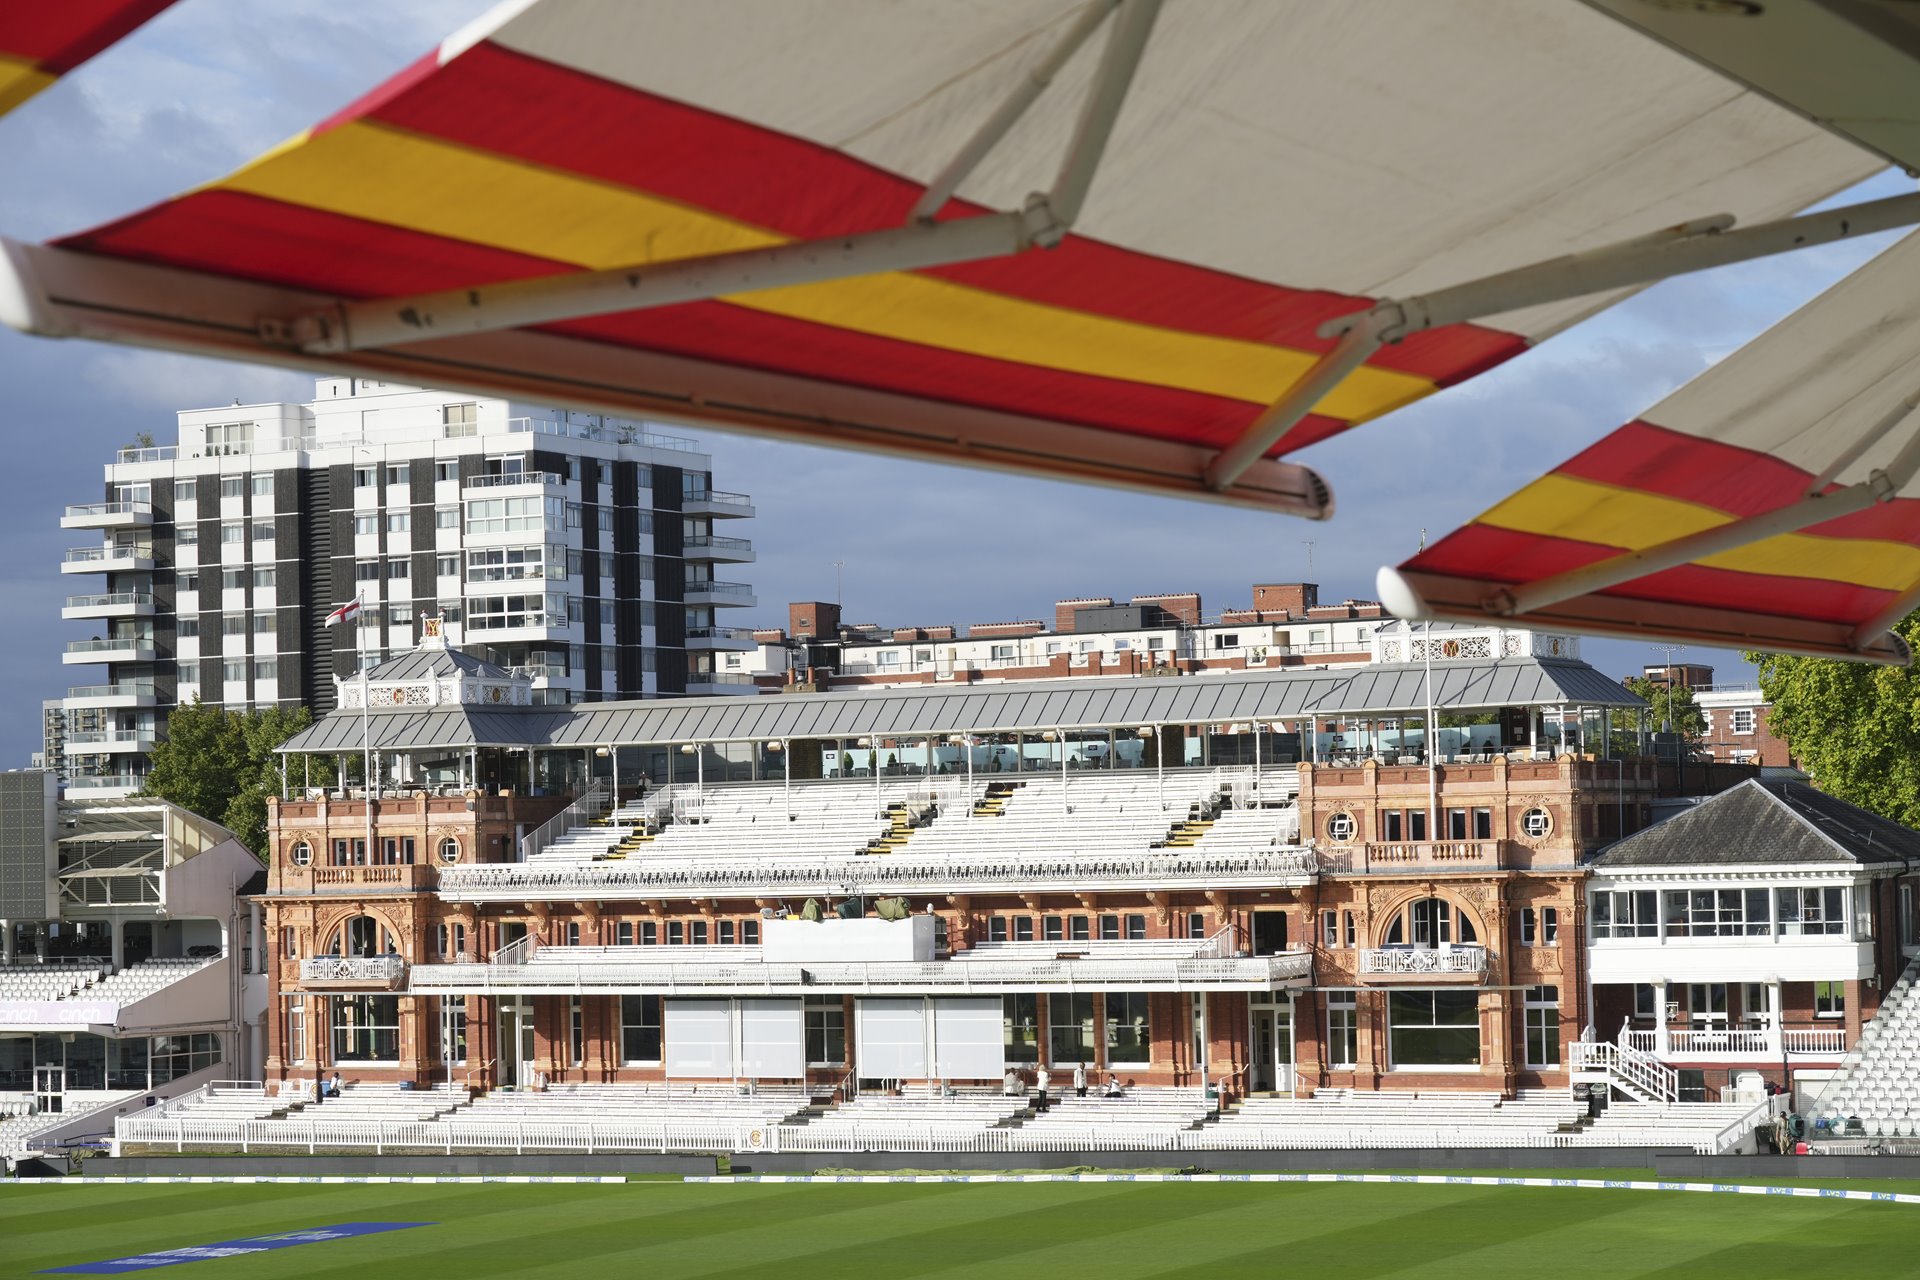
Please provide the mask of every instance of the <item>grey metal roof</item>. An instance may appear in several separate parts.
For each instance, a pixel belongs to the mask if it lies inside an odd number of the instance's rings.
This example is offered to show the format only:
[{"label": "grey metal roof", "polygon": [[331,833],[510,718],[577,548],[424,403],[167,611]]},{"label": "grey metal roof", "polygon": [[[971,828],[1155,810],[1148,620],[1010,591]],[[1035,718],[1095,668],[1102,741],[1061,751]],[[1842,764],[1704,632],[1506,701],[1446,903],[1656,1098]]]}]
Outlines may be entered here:
[{"label": "grey metal roof", "polygon": [[417,648],[376,666],[371,671],[370,680],[374,684],[410,682],[459,673],[499,680],[510,679],[511,673],[506,669],[454,648]]},{"label": "grey metal roof", "polygon": [[1920,858],[1920,833],[1799,783],[1750,779],[1681,813],[1612,844],[1592,859],[1592,866],[1609,870],[1644,867],[1833,863],[1898,864]]},{"label": "grey metal roof", "polygon": [[[1081,729],[1417,711],[1426,704],[1425,671],[1420,664],[1372,664],[1347,668],[1210,674],[1205,676],[1091,678],[940,687],[579,704],[570,707],[375,709],[369,717],[373,745],[383,750],[480,746],[575,746],[919,735],[1068,728]],[[1432,671],[1434,705],[1447,711],[1522,706],[1638,707],[1645,704],[1618,684],[1580,661],[1528,658],[1435,664]],[[282,747],[289,752],[344,752],[362,749],[360,713],[339,709]]]}]

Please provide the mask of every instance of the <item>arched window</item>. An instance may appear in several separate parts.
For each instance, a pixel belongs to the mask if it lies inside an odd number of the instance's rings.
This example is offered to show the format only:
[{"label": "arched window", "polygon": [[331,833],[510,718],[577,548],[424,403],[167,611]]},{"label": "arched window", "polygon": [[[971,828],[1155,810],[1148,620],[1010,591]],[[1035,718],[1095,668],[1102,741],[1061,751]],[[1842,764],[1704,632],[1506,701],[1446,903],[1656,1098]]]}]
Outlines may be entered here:
[{"label": "arched window", "polygon": [[310,865],[313,853],[311,844],[305,840],[294,842],[289,851],[289,858],[293,865],[303,867]]},{"label": "arched window", "polygon": [[1431,897],[1414,901],[1392,920],[1385,934],[1384,946],[1432,947],[1439,945],[1477,942],[1477,933],[1471,920],[1445,899]]},{"label": "arched window", "polygon": [[360,915],[349,918],[342,924],[336,954],[348,957],[366,957],[397,952],[396,940],[392,932],[371,916]]}]

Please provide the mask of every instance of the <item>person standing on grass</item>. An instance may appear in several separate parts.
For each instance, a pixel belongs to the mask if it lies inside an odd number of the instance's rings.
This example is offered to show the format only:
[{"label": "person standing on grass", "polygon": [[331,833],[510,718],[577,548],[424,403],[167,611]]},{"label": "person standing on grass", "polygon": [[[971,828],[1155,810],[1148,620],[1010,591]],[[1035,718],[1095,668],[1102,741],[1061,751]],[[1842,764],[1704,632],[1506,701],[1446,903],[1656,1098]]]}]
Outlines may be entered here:
[{"label": "person standing on grass", "polygon": [[1087,1095],[1088,1087],[1087,1066],[1083,1059],[1076,1066],[1073,1073],[1073,1084],[1077,1098],[1084,1099]]}]

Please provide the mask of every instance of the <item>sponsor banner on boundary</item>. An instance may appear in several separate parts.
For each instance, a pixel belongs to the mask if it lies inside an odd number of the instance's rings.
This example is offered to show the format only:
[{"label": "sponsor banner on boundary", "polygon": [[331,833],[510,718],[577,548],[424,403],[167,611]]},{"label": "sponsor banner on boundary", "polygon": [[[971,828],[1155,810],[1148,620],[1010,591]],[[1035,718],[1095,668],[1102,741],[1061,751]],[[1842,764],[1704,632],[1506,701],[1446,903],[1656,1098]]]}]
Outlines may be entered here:
[{"label": "sponsor banner on boundary", "polygon": [[148,1271],[163,1267],[201,1261],[255,1254],[296,1246],[391,1232],[438,1224],[421,1222],[349,1222],[320,1227],[249,1237],[203,1245],[159,1250],[113,1259],[45,1269],[38,1274],[122,1274]]},{"label": "sponsor banner on boundary", "polygon": [[470,1184],[493,1183],[533,1184],[625,1184],[629,1180],[623,1175],[236,1175],[214,1175],[86,1176],[61,1178],[0,1180],[0,1187],[99,1185],[112,1186],[162,1184],[212,1185],[217,1184]]},{"label": "sponsor banner on boundary", "polygon": [[1920,1205],[1920,1194],[1818,1187],[1586,1178],[1548,1178],[1487,1175],[1443,1175],[1271,1172],[1267,1173],[1183,1173],[871,1174],[790,1174],[687,1176],[683,1182],[707,1184],[988,1183],[1112,1182],[1219,1183],[1350,1183],[1493,1187],[1562,1188],[1801,1197]]}]

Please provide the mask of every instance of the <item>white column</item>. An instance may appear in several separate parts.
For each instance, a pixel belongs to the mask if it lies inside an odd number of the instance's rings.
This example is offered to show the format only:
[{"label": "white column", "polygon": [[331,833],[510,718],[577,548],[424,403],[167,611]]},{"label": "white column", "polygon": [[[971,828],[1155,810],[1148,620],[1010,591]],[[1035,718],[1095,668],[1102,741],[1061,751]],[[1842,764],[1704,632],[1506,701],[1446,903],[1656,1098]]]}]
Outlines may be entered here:
[{"label": "white column", "polygon": [[1783,1009],[1781,980],[1775,976],[1766,983],[1768,1009],[1767,1052],[1771,1058],[1779,1058],[1784,1054]]},{"label": "white column", "polygon": [[117,970],[123,966],[124,942],[123,935],[124,921],[116,917],[109,920],[111,945],[110,956],[113,967]]},{"label": "white column", "polygon": [[1670,1047],[1666,1008],[1668,986],[1664,979],[1653,983],[1655,998],[1655,1056],[1665,1060],[1669,1055]]}]

